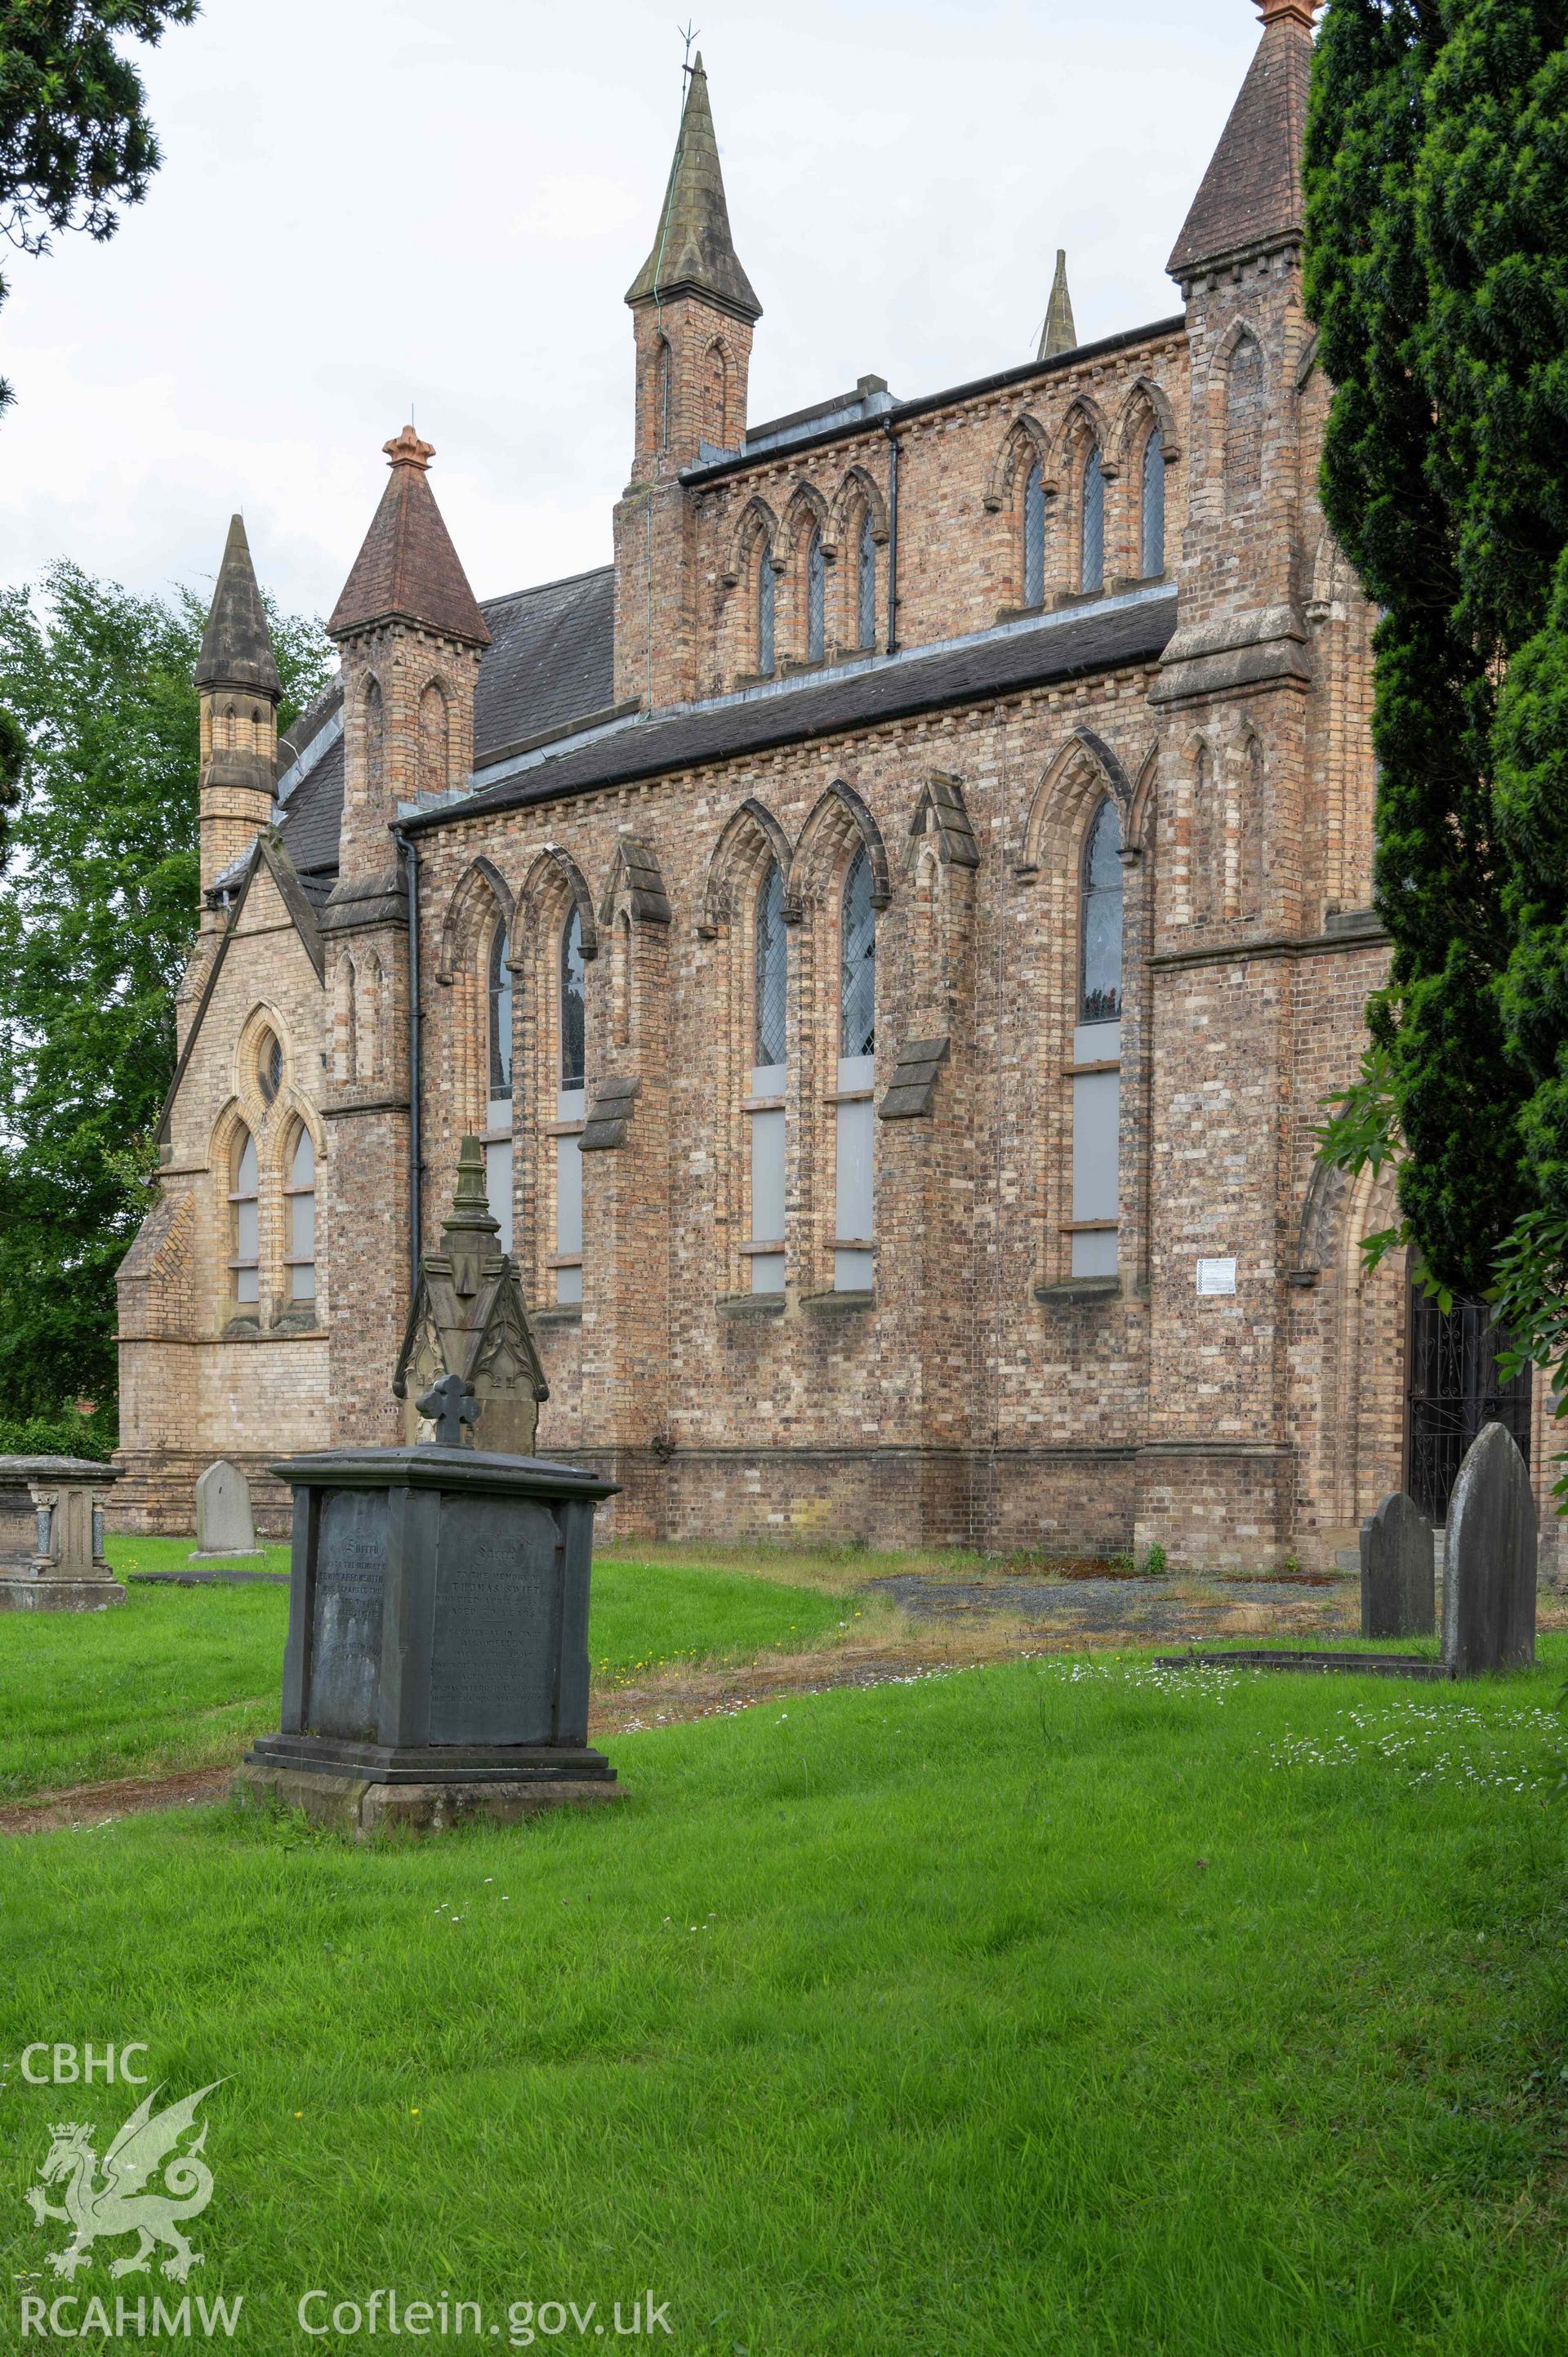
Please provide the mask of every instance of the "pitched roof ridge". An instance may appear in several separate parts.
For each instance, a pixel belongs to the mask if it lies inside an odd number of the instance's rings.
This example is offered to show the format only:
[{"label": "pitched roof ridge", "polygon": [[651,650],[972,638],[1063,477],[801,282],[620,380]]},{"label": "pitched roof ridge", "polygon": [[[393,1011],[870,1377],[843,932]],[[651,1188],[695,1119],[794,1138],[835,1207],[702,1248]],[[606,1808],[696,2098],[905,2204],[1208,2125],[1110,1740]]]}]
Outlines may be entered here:
[{"label": "pitched roof ridge", "polygon": [[526,586],[513,591],[488,596],[478,600],[480,611],[487,616],[494,609],[505,605],[514,604],[524,598],[543,595],[549,590],[571,587],[592,579],[614,576],[615,565],[611,562],[553,580]]}]

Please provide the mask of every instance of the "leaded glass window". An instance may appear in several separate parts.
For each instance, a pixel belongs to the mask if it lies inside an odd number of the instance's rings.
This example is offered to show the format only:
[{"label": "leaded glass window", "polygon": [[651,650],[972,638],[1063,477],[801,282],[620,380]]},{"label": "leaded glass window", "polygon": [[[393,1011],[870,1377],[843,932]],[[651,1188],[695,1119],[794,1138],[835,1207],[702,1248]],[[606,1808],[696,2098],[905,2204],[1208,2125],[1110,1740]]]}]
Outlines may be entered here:
[{"label": "leaded glass window", "polygon": [[258,1084],[264,1101],[270,1104],[276,1097],[283,1080],[284,1061],[281,1045],[275,1036],[269,1031],[263,1034],[257,1060],[257,1073]]},{"label": "leaded glass window", "polygon": [[854,1058],[871,1055],[875,1049],[875,915],[872,901],[872,869],[865,845],[858,849],[846,876],[843,898],[841,932],[841,1057]]},{"label": "leaded glass window", "polygon": [[871,514],[868,510],[863,515],[859,535],[857,563],[857,644],[864,649],[875,647],[876,633],[876,548]]},{"label": "leaded glass window", "polygon": [[771,675],[776,668],[776,577],[770,552],[765,544],[759,554],[757,588],[757,672],[764,676]]},{"label": "leaded glass window", "polygon": [[233,1178],[231,1191],[232,1256],[231,1265],[233,1275],[235,1299],[242,1305],[253,1305],[259,1302],[259,1169],[255,1143],[249,1132],[242,1128],[235,1136],[232,1164]]},{"label": "leaded glass window", "polygon": [[563,933],[561,955],[561,1088],[569,1090],[584,1088],[585,1072],[585,975],[580,912],[574,907]]},{"label": "leaded glass window", "polygon": [[1101,805],[1090,832],[1083,858],[1081,889],[1081,980],[1079,1021],[1084,1024],[1117,1021],[1121,1015],[1122,967],[1122,881],[1121,825],[1115,804],[1108,797]]},{"label": "leaded glass window", "polygon": [[783,919],[784,896],[781,873],[776,861],[771,863],[758,896],[756,931],[756,1066],[762,1069],[782,1066],[786,1060],[787,940]]},{"label": "leaded glass window", "polygon": [[1163,574],[1165,567],[1165,470],[1163,433],[1156,424],[1145,442],[1143,463],[1141,505],[1141,576],[1147,579]]},{"label": "leaded glass window", "polygon": [[820,529],[813,529],[809,544],[807,558],[807,661],[819,663],[823,658],[825,650],[825,560]]},{"label": "leaded glass window", "polygon": [[1081,555],[1079,589],[1086,593],[1098,592],[1103,588],[1104,566],[1105,489],[1101,457],[1097,447],[1090,451],[1084,467],[1082,501]]},{"label": "leaded glass window", "polygon": [[291,1298],[296,1302],[314,1302],[316,1294],[316,1160],[314,1145],[309,1130],[301,1125],[291,1156],[285,1192],[287,1211],[289,1249],[287,1256]]},{"label": "leaded glass window", "polygon": [[510,1098],[511,1092],[513,1020],[513,984],[507,954],[506,927],[498,924],[491,943],[489,980],[489,1097],[493,1101]]},{"label": "leaded glass window", "polygon": [[1045,597],[1045,500],[1043,469],[1037,459],[1032,466],[1026,479],[1024,507],[1023,604],[1029,607],[1042,605]]}]

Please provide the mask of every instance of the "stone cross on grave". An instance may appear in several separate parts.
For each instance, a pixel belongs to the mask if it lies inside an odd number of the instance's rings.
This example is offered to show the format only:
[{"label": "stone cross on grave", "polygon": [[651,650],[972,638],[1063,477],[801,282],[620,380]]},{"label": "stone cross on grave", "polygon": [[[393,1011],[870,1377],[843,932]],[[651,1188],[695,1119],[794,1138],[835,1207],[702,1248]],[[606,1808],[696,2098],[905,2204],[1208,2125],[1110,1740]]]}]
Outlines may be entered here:
[{"label": "stone cross on grave", "polygon": [[447,1373],[416,1402],[418,1415],[435,1423],[435,1445],[462,1447],[464,1425],[476,1426],[481,1411],[472,1388],[459,1373]]}]

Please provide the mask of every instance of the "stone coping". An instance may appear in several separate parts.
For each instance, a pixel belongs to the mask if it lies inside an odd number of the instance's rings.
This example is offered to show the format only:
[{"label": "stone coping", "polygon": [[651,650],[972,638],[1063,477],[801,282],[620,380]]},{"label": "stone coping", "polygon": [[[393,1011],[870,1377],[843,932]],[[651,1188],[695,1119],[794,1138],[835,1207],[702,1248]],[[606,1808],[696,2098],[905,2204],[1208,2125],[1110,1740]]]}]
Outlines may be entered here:
[{"label": "stone coping", "polygon": [[270,1464],[268,1471],[295,1487],[363,1489],[420,1489],[542,1498],[599,1501],[618,1493],[619,1485],[575,1467],[541,1459],[436,1445],[421,1445],[409,1448],[330,1450],[308,1454]]},{"label": "stone coping", "polygon": [[27,1480],[91,1480],[106,1484],[113,1483],[121,1478],[120,1469],[108,1462],[81,1459],[61,1456],[41,1456],[34,1457],[0,1455],[0,1483],[12,1477]]}]

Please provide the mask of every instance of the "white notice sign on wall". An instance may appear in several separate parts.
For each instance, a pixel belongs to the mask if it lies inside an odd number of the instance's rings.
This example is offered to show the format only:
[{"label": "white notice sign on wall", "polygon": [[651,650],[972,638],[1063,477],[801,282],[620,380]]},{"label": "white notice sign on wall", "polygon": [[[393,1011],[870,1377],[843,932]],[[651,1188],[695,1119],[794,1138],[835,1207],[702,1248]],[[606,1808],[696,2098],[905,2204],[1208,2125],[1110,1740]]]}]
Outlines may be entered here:
[{"label": "white notice sign on wall", "polygon": [[1237,1288],[1237,1263],[1234,1257],[1199,1259],[1197,1265],[1197,1290],[1199,1297],[1235,1296]]}]

